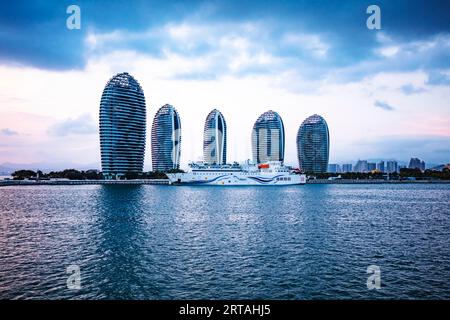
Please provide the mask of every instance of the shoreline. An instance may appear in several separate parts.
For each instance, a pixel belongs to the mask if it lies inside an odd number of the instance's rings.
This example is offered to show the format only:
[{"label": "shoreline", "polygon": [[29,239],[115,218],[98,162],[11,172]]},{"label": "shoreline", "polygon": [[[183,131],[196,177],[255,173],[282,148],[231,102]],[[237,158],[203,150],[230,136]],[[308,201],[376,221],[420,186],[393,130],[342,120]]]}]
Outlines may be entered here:
[{"label": "shoreline", "polygon": [[[77,185],[170,185],[169,180],[167,179],[137,179],[135,180],[75,180],[53,181],[43,180],[39,181],[19,180],[6,180],[0,181],[0,187],[5,186],[50,186],[54,185],[58,186]],[[338,179],[334,180],[322,179],[316,179],[312,180],[308,180],[306,184],[450,184],[450,180],[393,180],[371,179]]]},{"label": "shoreline", "polygon": [[137,179],[135,180],[61,180],[42,180],[38,181],[22,180],[6,180],[0,181],[0,186],[25,186],[58,185],[169,185],[169,179]]},{"label": "shoreline", "polygon": [[313,180],[308,180],[306,184],[434,184],[438,183],[443,184],[449,184],[450,180],[395,180],[373,179],[337,179],[333,180],[323,179],[315,179]]}]

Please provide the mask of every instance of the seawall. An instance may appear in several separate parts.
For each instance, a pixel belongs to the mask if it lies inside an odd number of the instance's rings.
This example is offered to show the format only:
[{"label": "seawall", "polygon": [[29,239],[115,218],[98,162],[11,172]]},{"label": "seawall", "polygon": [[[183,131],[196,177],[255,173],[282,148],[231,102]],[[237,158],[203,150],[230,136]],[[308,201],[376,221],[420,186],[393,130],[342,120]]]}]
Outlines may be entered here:
[{"label": "seawall", "polygon": [[42,180],[38,181],[28,180],[6,180],[0,181],[0,186],[14,186],[21,185],[19,186],[52,185],[144,185],[169,185],[169,179],[137,179],[135,180]]}]

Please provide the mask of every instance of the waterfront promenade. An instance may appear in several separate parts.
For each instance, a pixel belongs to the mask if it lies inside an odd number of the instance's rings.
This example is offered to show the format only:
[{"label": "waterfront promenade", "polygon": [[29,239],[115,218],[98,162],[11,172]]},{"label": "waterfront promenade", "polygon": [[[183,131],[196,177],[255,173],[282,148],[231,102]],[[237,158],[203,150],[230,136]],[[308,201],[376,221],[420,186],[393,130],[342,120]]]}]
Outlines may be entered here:
[{"label": "waterfront promenade", "polygon": [[373,179],[336,179],[332,180],[324,179],[312,179],[307,181],[307,184],[416,184],[439,183],[450,183],[450,180],[395,180]]},{"label": "waterfront promenade", "polygon": [[41,180],[37,181],[31,180],[6,180],[0,181],[0,186],[14,186],[21,185],[19,186],[50,185],[139,185],[143,184],[152,185],[169,185],[169,179],[136,179],[134,180]]}]

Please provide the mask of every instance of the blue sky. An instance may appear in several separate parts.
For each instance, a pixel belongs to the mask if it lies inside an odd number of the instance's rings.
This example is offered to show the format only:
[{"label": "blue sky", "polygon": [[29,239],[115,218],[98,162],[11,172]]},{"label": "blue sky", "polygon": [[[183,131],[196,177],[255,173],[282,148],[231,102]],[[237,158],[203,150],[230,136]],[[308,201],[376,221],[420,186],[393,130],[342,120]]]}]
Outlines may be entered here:
[{"label": "blue sky", "polygon": [[[303,119],[314,113],[321,113],[329,123],[332,139],[331,162],[345,162],[365,158],[393,158],[406,161],[413,155],[434,163],[450,162],[450,98],[450,1],[148,1],[45,1],[0,2],[0,68],[5,76],[0,94],[0,162],[36,162],[49,161],[91,163],[99,163],[97,121],[99,96],[108,79],[116,72],[129,71],[142,85],[147,98],[148,128],[157,109],[166,102],[171,103],[180,111],[184,131],[182,161],[186,163],[201,156],[201,135],[203,119],[214,106],[221,110],[234,131],[231,135],[232,160],[243,160],[250,156],[249,142],[239,143],[243,136],[250,140],[251,125],[261,113],[271,108],[279,111],[287,126],[287,158],[292,164],[296,163],[294,145],[296,131]],[[376,3],[381,9],[382,30],[369,30],[366,26],[366,7]],[[66,25],[66,7],[76,3],[81,9],[81,30],[67,30]],[[20,87],[22,82],[39,89]],[[150,165],[148,144],[146,165]],[[49,88],[58,88],[58,95]]]}]

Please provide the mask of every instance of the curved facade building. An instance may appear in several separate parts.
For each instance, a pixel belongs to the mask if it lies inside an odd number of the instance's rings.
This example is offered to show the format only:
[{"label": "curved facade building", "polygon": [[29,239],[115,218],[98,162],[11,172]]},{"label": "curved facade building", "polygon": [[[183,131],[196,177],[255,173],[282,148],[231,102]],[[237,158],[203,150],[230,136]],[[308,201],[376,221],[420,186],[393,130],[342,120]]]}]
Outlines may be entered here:
[{"label": "curved facade building", "polygon": [[179,169],[180,162],[181,142],[181,125],[180,118],[177,111],[173,106],[166,104],[159,109],[156,114],[153,121],[151,134],[152,166],[153,171],[167,171],[173,169]]},{"label": "curved facade building", "polygon": [[297,148],[299,167],[303,172],[314,173],[322,173],[327,172],[329,157],[329,148],[330,144],[328,127],[326,121],[321,116],[314,114],[303,121],[298,131],[297,138]]},{"label": "curved facade building", "polygon": [[271,110],[264,113],[258,118],[253,127],[252,136],[252,147],[253,161],[257,163],[264,163],[268,161],[279,161],[284,162],[285,144],[285,132],[283,122],[279,114]]},{"label": "curved facade building", "polygon": [[129,172],[137,173],[142,172],[144,162],[146,135],[146,107],[144,94],[140,85],[132,76],[125,72],[116,75],[108,81],[101,97],[99,121],[100,129],[100,141],[102,170],[105,177],[110,178],[121,176]]},{"label": "curved facade building", "polygon": [[215,109],[208,114],[206,119],[204,128],[203,151],[204,162],[211,164],[226,164],[227,136],[227,129],[225,119],[221,112]]}]

